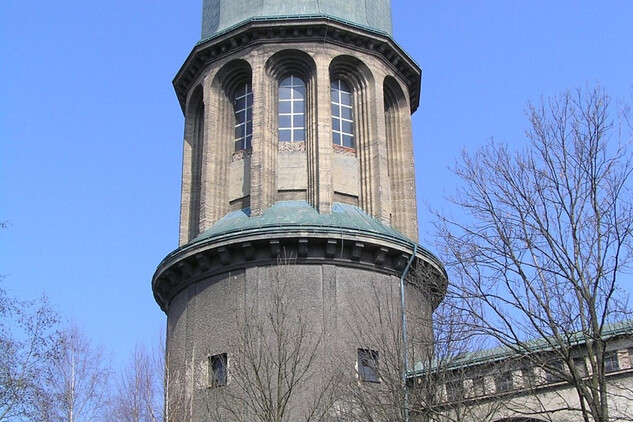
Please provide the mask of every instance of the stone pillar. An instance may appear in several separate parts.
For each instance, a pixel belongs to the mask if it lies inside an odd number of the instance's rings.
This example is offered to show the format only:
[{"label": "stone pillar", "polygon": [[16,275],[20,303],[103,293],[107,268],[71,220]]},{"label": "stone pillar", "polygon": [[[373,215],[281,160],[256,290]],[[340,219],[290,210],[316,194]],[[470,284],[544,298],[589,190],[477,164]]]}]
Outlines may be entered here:
[{"label": "stone pillar", "polygon": [[313,144],[308,150],[309,169],[308,184],[309,193],[308,197],[312,205],[321,213],[330,213],[333,200],[332,169],[332,156],[333,150],[331,134],[331,112],[329,62],[323,55],[317,62],[317,69],[315,89],[311,90],[311,94],[315,96],[315,101],[310,101],[316,113],[316,132]]}]

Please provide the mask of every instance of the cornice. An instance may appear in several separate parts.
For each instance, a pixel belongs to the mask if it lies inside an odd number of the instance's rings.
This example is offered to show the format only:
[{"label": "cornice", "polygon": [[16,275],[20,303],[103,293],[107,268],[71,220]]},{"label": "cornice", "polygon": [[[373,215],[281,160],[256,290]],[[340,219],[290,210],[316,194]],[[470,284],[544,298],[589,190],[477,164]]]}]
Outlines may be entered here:
[{"label": "cornice", "polygon": [[[273,235],[253,233],[235,236],[218,241],[211,239],[177,251],[169,255],[158,267],[153,277],[152,286],[155,299],[163,311],[168,312],[169,304],[173,297],[190,285],[213,276],[253,267],[277,265],[280,259],[291,259],[292,264],[326,264],[361,269],[401,277],[413,250],[413,245],[405,245],[396,239],[392,242],[361,233],[357,235],[345,234],[336,235],[297,230],[287,230]],[[433,295],[443,297],[446,287],[446,278],[443,268],[436,268],[437,263],[420,253],[415,258],[437,275],[429,278],[430,288]]]},{"label": "cornice", "polygon": [[325,17],[317,17],[312,19],[268,20],[248,21],[242,25],[225,32],[213,38],[201,42],[194,47],[174,79],[173,84],[181,107],[184,111],[187,94],[204,68],[214,62],[249,47],[260,44],[282,43],[303,43],[308,42],[333,44],[376,56],[382,60],[407,84],[410,98],[411,114],[418,108],[421,80],[421,69],[388,34],[374,32]]}]

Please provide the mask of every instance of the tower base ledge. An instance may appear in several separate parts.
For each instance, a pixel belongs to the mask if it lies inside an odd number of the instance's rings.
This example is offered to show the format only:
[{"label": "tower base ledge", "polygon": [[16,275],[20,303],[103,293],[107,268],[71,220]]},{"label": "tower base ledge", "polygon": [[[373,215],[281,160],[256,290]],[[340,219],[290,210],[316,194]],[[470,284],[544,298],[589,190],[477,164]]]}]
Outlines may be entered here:
[{"label": "tower base ledge", "polygon": [[[155,299],[163,311],[167,312],[172,298],[188,286],[204,279],[221,274],[257,266],[269,266],[283,264],[301,264],[332,265],[358,268],[397,276],[401,276],[414,250],[414,245],[395,238],[391,240],[348,230],[338,233],[315,233],[305,230],[291,230],[285,229],[276,233],[238,234],[229,238],[217,239],[213,238],[190,245],[171,254],[163,261],[154,274],[152,285]],[[417,248],[415,268],[422,268],[428,273],[423,277],[415,280],[423,280],[422,285],[431,283],[430,290],[435,296],[443,297],[447,281],[444,270],[435,257],[422,248]]]}]

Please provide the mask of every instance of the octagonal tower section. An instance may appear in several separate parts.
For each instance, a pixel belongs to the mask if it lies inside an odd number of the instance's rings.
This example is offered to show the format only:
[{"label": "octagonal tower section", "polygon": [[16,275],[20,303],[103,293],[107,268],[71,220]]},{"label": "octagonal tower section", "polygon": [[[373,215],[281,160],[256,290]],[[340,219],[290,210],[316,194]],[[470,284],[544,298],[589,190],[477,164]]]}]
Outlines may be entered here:
[{"label": "octagonal tower section", "polygon": [[[253,21],[197,45],[173,81],[185,118],[185,135],[181,209],[180,244],[184,245],[205,231],[231,211],[248,208],[255,217],[279,200],[305,200],[320,212],[329,214],[334,201],[357,206],[376,219],[395,228],[412,240],[417,240],[418,234],[415,176],[410,114],[418,108],[421,74],[419,67],[386,35],[324,18],[291,20]],[[296,109],[281,109],[289,104],[279,97],[289,90],[281,82],[291,77],[303,83],[301,115],[289,115]],[[350,103],[334,105],[333,83],[342,88],[338,100]],[[303,128],[299,137],[286,138],[284,129]],[[244,107],[241,96],[246,88],[250,104]]]}]

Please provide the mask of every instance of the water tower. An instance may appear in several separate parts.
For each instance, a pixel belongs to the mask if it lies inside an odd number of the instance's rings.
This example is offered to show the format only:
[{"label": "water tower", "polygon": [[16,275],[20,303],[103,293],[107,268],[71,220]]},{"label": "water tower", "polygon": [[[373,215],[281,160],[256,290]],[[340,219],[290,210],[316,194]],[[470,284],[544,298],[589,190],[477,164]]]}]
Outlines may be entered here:
[{"label": "water tower", "polygon": [[[398,338],[409,315],[427,316],[409,324],[396,355],[405,360],[416,344],[421,351],[433,341],[429,318],[445,287],[446,279],[442,264],[419,244],[411,116],[418,106],[422,70],[391,38],[390,0],[203,0],[202,35],[173,81],[185,118],[180,229],[180,245],[160,263],[152,280],[156,301],[167,315],[167,407],[169,421],[210,421],[210,413],[225,409],[262,375],[247,362],[251,358],[278,367],[284,341],[289,351],[299,332],[305,332],[302,354],[304,376],[288,404],[289,420],[300,420],[324,385],[338,387],[349,381],[368,391],[384,389],[391,350],[377,338]],[[288,324],[286,340],[279,341],[273,313],[286,312],[295,323]],[[342,392],[328,410],[330,418],[349,407]],[[244,401],[242,420],[255,420]],[[391,318],[386,322],[382,312],[390,312]],[[241,419],[226,414],[224,420]],[[260,356],[269,348],[270,356]]]}]

